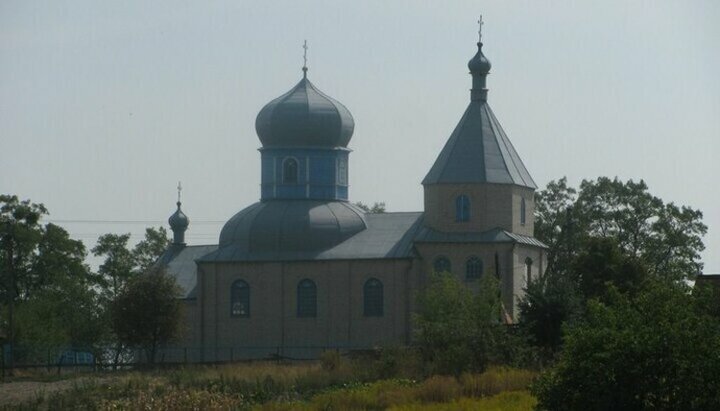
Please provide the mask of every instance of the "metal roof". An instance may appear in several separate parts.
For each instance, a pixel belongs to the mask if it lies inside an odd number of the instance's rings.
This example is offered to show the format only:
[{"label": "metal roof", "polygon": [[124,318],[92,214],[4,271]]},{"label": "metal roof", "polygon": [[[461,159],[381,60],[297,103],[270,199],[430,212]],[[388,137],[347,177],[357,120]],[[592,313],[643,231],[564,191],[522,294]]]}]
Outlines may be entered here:
[{"label": "metal roof", "polygon": [[273,100],[262,108],[256,119],[256,131],[264,147],[347,147],[354,130],[354,119],[346,107],[337,101],[319,91],[305,76],[298,84],[285,94]]},{"label": "metal roof", "polygon": [[441,232],[423,225],[418,231],[414,239],[415,242],[422,243],[517,243],[544,248],[549,248],[544,243],[533,237],[521,235],[509,232],[500,228],[493,229],[483,232]]},{"label": "metal roof", "polygon": [[[227,243],[214,252],[202,257],[200,261],[228,262],[241,261],[297,261],[322,260],[367,259],[405,258],[412,257],[413,237],[419,226],[422,215],[421,211],[411,213],[397,213],[367,214],[363,217],[366,224],[365,229],[330,247],[325,249],[309,247],[297,248],[258,249],[254,246],[248,247],[241,243]],[[312,246],[316,240],[310,235],[298,236],[298,241]],[[274,223],[283,226],[280,222]],[[241,231],[247,232],[244,227]]]},{"label": "metal roof", "polygon": [[190,246],[175,245],[171,245],[158,260],[158,264],[166,270],[168,274],[172,275],[182,290],[183,298],[190,299],[196,297],[197,269],[195,260],[218,249],[218,245],[212,245]]},{"label": "metal roof", "polygon": [[422,184],[453,183],[488,183],[513,184],[534,189],[537,187],[486,101],[471,101],[467,109],[424,180]]},{"label": "metal roof", "polygon": [[355,234],[367,228],[363,211],[352,204],[342,201],[303,200],[273,200],[256,203],[244,209],[231,218],[222,229],[219,241],[221,248],[231,246],[248,254],[289,252],[318,253],[341,243]]}]

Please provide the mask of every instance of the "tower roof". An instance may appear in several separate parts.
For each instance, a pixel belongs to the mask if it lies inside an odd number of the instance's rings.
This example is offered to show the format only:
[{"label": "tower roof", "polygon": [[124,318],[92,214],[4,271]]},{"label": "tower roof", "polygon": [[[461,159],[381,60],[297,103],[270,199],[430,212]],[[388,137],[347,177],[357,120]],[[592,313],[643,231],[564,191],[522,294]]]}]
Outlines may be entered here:
[{"label": "tower roof", "polygon": [[513,184],[535,189],[536,185],[487,102],[486,77],[490,69],[490,63],[481,51],[482,43],[478,43],[478,52],[468,64],[473,78],[473,86],[471,90],[471,101],[464,114],[428,173],[424,179],[422,184],[455,183],[482,183]]},{"label": "tower roof", "polygon": [[483,101],[472,101],[430,170],[422,184],[453,183],[486,183],[513,184],[536,189],[536,185],[488,104]]}]

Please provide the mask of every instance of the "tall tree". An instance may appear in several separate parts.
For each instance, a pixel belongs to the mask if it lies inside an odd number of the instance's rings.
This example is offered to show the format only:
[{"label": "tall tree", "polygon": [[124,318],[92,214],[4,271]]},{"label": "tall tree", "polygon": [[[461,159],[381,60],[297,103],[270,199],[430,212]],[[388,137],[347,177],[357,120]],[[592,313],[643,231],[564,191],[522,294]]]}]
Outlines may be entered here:
[{"label": "tall tree", "polygon": [[166,229],[162,227],[156,228],[151,227],[146,229],[145,235],[144,239],[137,244],[133,250],[133,258],[138,272],[145,272],[151,269],[162,254],[166,250],[170,244],[170,240]]},{"label": "tall tree", "polygon": [[120,292],[122,288],[133,275],[135,272],[135,262],[132,251],[128,247],[128,242],[131,234],[111,234],[103,234],[98,240],[97,245],[91,250],[95,256],[104,256],[105,260],[100,266],[98,272],[99,276],[98,281],[102,288],[104,296],[109,300],[114,299]]},{"label": "tall tree", "polygon": [[134,277],[112,303],[112,322],[114,331],[121,342],[129,346],[140,347],[144,349],[149,363],[154,364],[158,348],[178,337],[182,330],[182,318],[181,314],[182,306],[180,299],[181,292],[173,277],[161,270],[154,270]]},{"label": "tall tree", "polygon": [[549,246],[547,272],[568,273],[574,260],[590,238],[610,238],[617,242],[623,253],[627,253],[643,260],[651,275],[676,280],[692,278],[702,269],[699,253],[704,249],[702,237],[708,229],[702,222],[702,212],[688,207],[679,207],[671,203],[666,204],[660,199],[650,194],[647,186],[643,181],[637,182],[601,177],[596,180],[583,180],[578,191],[568,186],[565,178],[550,182],[545,189],[536,193],[536,236]]}]

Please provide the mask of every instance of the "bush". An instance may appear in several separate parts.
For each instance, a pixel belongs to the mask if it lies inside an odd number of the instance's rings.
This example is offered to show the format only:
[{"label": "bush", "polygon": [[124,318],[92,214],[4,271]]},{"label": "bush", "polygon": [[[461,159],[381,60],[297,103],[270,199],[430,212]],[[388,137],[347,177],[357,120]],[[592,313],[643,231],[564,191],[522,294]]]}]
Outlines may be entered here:
[{"label": "bush", "polygon": [[568,410],[720,410],[720,322],[697,307],[693,299],[682,286],[656,283],[634,298],[611,290],[602,303],[596,300],[589,301],[586,318],[576,326],[568,330],[564,349],[556,366],[542,375],[532,389],[539,401],[539,408],[557,411]]},{"label": "bush", "polygon": [[537,376],[535,372],[521,369],[517,369],[502,367],[492,367],[484,373],[480,374],[472,374],[466,373],[461,376],[460,379],[464,396],[471,397],[481,397],[493,395],[506,391],[525,390],[530,386]]},{"label": "bush", "polygon": [[460,396],[461,390],[461,386],[455,378],[450,376],[433,376],[424,381],[419,387],[416,395],[419,400],[426,403],[429,402],[447,402]]}]

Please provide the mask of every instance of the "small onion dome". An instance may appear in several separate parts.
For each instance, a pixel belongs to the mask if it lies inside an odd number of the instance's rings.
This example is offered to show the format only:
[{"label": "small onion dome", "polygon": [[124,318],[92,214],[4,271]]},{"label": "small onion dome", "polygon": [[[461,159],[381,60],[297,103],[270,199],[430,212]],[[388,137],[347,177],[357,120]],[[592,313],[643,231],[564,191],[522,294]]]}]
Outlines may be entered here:
[{"label": "small onion dome", "polygon": [[354,120],[347,108],[337,101],[319,91],[305,76],[295,87],[285,94],[271,101],[260,111],[256,119],[256,131],[264,147],[347,147],[354,130]]},{"label": "small onion dome", "polygon": [[486,58],[482,52],[482,42],[477,42],[478,50],[476,54],[468,63],[468,68],[472,74],[488,74],[491,68],[491,62]]},{"label": "small onion dome", "polygon": [[189,224],[189,220],[187,216],[182,212],[181,207],[181,202],[177,201],[177,210],[170,217],[168,221],[170,226],[173,231],[185,231]]}]

